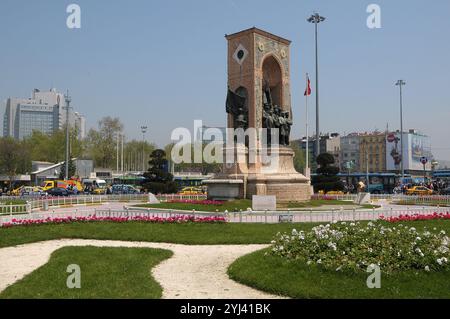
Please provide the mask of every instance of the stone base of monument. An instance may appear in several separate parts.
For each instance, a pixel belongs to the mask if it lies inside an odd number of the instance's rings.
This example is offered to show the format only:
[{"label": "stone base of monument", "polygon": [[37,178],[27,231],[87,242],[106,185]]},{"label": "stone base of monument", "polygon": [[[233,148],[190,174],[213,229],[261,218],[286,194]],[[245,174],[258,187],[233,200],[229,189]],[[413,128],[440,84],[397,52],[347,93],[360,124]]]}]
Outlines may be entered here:
[{"label": "stone base of monument", "polygon": [[[225,171],[226,173],[206,182],[208,189],[208,199],[222,200],[243,199],[243,198],[252,199],[252,195],[265,196],[276,196],[277,203],[296,202],[302,202],[311,200],[311,189],[310,180],[295,170],[293,162],[294,152],[288,147],[280,147],[265,154],[270,154],[258,164],[251,164],[244,168],[242,163],[236,165],[233,175],[233,168],[228,167]],[[259,152],[258,156],[264,153]]]},{"label": "stone base of monument", "polygon": [[311,191],[309,179],[295,170],[293,161],[295,154],[291,148],[284,146],[280,146],[279,148],[271,151],[268,162],[263,164],[260,168],[257,173],[249,172],[247,182],[247,197],[254,195],[275,195],[278,203],[295,202],[302,202],[311,200]]},{"label": "stone base of monument", "polygon": [[215,200],[232,200],[242,198],[244,197],[244,181],[241,179],[213,179],[204,183],[208,186],[208,199]]}]

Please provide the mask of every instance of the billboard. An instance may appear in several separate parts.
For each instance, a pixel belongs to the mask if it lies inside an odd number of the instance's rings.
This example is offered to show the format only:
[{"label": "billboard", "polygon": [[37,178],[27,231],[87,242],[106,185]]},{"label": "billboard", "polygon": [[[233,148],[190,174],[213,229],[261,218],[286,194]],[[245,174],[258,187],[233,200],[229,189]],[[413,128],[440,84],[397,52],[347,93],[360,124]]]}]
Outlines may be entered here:
[{"label": "billboard", "polygon": [[[426,170],[431,170],[431,164],[432,158],[430,137],[416,133],[406,133],[400,134],[400,132],[388,134],[386,138],[386,169],[389,171],[400,171],[402,160],[404,161],[404,169],[408,171],[423,171],[423,165],[421,160],[422,156],[428,158],[428,162],[426,165]],[[403,137],[403,149],[404,159],[402,159],[401,153],[401,140]]]}]

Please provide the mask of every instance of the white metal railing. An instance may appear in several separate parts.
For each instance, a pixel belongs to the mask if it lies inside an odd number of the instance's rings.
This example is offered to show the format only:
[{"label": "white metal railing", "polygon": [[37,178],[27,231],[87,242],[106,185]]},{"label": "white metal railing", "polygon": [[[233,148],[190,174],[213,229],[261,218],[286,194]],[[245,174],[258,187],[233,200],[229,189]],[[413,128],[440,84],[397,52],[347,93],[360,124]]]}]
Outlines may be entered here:
[{"label": "white metal railing", "polygon": [[[398,202],[402,201],[407,202],[418,205],[423,204],[433,204],[450,205],[450,195],[415,195],[393,194],[371,194],[371,200],[384,200]],[[332,200],[353,201],[357,198],[357,194],[328,195],[317,194],[313,195],[313,199],[328,200]]]},{"label": "white metal railing", "polygon": [[[33,198],[28,201],[32,210],[37,209],[41,209],[47,207],[82,205],[87,205],[100,204],[108,202],[126,202],[137,201],[148,202],[149,194],[120,194],[115,195],[82,195],[67,197],[56,197]],[[157,195],[156,198],[162,202],[181,200],[203,200],[208,197],[205,195],[189,195],[167,194],[162,195]]]},{"label": "white metal railing", "polygon": [[21,204],[17,205],[0,205],[0,215],[9,215],[22,214],[31,212],[31,208],[29,204]]},{"label": "white metal railing", "polygon": [[295,223],[319,223],[339,221],[367,221],[380,219],[381,217],[388,218],[419,214],[424,215],[443,214],[450,213],[450,209],[434,207],[429,208],[425,207],[420,208],[406,207],[403,209],[386,209],[382,210],[378,209],[362,210],[354,209],[350,211],[346,210],[315,211],[311,209],[310,211],[293,211],[289,210],[281,211],[264,211],[214,212],[186,211],[168,209],[125,207],[122,209],[110,209],[80,210],[76,209],[72,212],[62,212],[58,213],[50,212],[43,212],[15,215],[8,215],[0,216],[0,224],[9,222],[13,219],[21,220],[53,218],[74,217],[84,217],[94,215],[98,217],[134,217],[141,216],[167,218],[177,216],[211,217],[213,216],[226,218],[227,222],[238,223],[278,223],[285,220]]},{"label": "white metal railing", "polygon": [[397,195],[392,198],[393,203],[397,204],[410,205],[421,205],[450,206],[450,196],[446,195],[439,195],[419,196]]}]

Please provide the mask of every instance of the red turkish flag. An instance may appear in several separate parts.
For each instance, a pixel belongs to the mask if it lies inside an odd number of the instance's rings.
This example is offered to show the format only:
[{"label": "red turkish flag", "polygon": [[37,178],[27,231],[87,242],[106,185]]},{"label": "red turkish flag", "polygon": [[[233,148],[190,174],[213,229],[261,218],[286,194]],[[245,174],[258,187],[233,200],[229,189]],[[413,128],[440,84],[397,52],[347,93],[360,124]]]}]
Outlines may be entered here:
[{"label": "red turkish flag", "polygon": [[311,90],[311,85],[310,80],[308,75],[307,82],[307,87],[305,91],[304,96],[310,96],[312,91]]}]

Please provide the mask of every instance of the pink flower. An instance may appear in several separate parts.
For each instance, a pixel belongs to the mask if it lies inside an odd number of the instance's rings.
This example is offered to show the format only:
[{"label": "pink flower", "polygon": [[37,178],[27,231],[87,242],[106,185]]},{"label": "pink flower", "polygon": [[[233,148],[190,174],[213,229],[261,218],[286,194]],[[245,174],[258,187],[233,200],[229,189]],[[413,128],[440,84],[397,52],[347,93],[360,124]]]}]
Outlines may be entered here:
[{"label": "pink flower", "polygon": [[86,217],[71,217],[71,216],[60,218],[54,218],[50,217],[43,219],[30,220],[28,219],[21,220],[13,219],[11,222],[2,224],[0,228],[9,228],[15,226],[41,225],[46,224],[59,224],[81,222],[111,222],[118,223],[133,222],[156,223],[222,223],[226,222],[225,218],[219,216],[207,217],[198,217],[183,215],[166,218],[164,218],[157,216],[146,216],[124,217],[99,217],[95,215],[90,215]]},{"label": "pink flower", "polygon": [[380,219],[388,222],[393,223],[411,221],[417,221],[438,220],[450,220],[450,214],[449,212],[445,213],[436,213],[436,212],[432,214],[423,214],[401,215],[397,217],[387,217],[381,216]]}]

